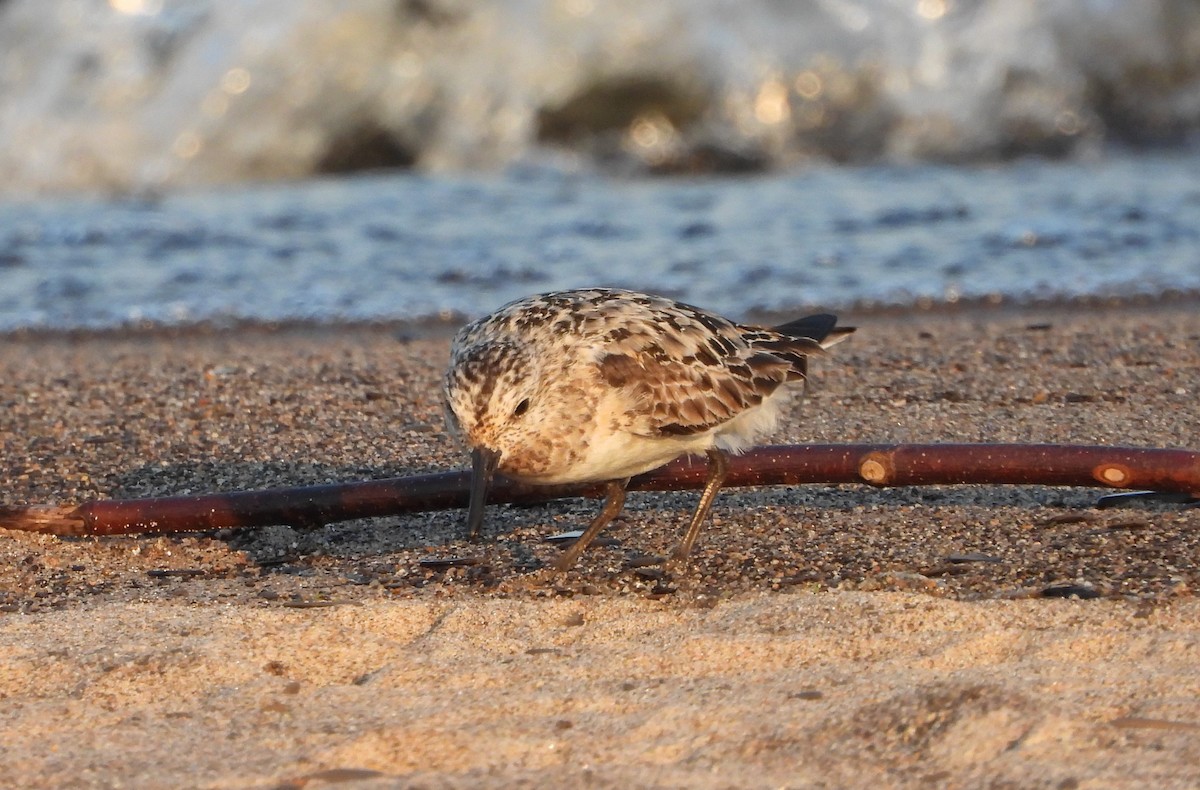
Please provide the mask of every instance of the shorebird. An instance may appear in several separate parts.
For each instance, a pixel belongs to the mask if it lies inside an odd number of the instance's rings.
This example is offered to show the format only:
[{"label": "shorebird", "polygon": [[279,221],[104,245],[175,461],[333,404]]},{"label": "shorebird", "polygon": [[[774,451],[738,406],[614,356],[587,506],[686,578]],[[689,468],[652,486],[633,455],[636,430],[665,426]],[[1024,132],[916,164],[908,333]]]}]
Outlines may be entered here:
[{"label": "shorebird", "polygon": [[540,294],[515,301],[463,328],[454,338],[444,389],[448,425],[472,450],[472,477],[467,523],[472,539],[480,533],[489,486],[495,472],[531,484],[605,482],[607,495],[599,514],[555,564],[560,571],[571,568],[594,537],[623,510],[628,479],[689,453],[707,455],[708,479],[684,537],[671,557],[685,562],[727,473],[729,453],[743,452],[773,428],[791,391],[806,378],[808,358],[850,335],[854,328],[837,327],[835,315],[813,315],[770,328],[739,324],[702,309],[661,297],[617,289],[592,288]]}]

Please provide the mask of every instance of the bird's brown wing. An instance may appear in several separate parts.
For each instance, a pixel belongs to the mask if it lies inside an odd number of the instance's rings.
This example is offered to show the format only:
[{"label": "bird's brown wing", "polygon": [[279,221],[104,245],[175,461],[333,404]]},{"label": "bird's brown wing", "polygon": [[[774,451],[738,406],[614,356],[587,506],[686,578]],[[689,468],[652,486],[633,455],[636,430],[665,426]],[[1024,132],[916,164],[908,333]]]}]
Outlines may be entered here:
[{"label": "bird's brown wing", "polygon": [[674,338],[684,349],[666,349],[656,340],[647,339],[644,343],[605,355],[598,363],[599,374],[609,385],[626,391],[633,406],[628,415],[628,431],[647,436],[683,436],[704,433],[732,419],[747,409],[758,405],[784,382],[803,378],[803,356],[791,345],[778,351],[760,350],[737,337],[726,350],[710,339]]}]

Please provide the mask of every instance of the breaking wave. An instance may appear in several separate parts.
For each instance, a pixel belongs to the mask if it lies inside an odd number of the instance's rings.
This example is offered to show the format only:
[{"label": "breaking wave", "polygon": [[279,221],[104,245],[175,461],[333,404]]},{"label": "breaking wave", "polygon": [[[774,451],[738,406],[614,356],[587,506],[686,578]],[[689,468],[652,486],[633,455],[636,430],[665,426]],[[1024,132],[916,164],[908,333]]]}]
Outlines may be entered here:
[{"label": "breaking wave", "polygon": [[6,194],[84,189],[120,192],[395,167],[437,171],[506,168],[533,163],[617,173],[762,171],[809,162],[983,161],[1033,154],[1056,156],[1092,151],[1105,143],[1160,144],[1186,141],[1200,125],[1200,5],[1190,0],[1052,0],[1024,4],[1006,0],[664,0],[650,4],[633,0],[255,0],[233,3],[210,0],[0,0],[0,181]]}]

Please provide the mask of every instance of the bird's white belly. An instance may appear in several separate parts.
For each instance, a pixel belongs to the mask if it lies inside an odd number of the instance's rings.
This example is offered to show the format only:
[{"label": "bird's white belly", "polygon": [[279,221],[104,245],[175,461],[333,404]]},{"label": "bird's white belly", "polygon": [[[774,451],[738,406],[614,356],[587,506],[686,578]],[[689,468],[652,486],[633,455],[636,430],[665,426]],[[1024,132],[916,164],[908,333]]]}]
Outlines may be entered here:
[{"label": "bird's white belly", "polygon": [[594,435],[587,452],[569,472],[570,476],[561,482],[611,480],[629,477],[657,468],[683,455],[703,452],[713,445],[713,438],[711,434],[675,437],[650,438],[623,432],[617,432],[604,435]]},{"label": "bird's white belly", "polygon": [[587,440],[587,449],[568,467],[551,470],[545,474],[520,478],[529,482],[549,484],[618,480],[655,469],[683,455],[703,453],[714,446],[735,453],[740,453],[753,446],[757,439],[776,427],[781,407],[790,398],[784,387],[758,405],[746,410],[731,420],[705,433],[682,436],[647,437],[622,430],[608,430],[609,420],[596,419],[596,426]]},{"label": "bird's white belly", "polygon": [[780,387],[760,404],[742,412],[714,430],[714,442],[717,447],[735,453],[741,453],[753,446],[762,437],[774,431],[777,426],[781,412],[791,399],[793,392],[787,385]]}]

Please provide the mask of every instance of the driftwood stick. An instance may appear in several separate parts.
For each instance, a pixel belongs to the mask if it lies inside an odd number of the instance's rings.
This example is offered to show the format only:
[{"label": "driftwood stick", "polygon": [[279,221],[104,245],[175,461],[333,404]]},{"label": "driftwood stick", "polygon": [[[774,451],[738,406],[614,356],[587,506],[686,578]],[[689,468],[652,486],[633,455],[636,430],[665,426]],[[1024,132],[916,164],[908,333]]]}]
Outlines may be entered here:
[{"label": "driftwood stick", "polygon": [[[1067,445],[989,444],[837,444],[763,447],[733,458],[725,486],[866,483],[879,486],[951,484],[1013,484],[1103,487],[1185,493],[1200,497],[1200,452],[1187,450]],[[314,526],[352,519],[466,507],[469,472],[448,472],[380,480],[278,489],[128,500],[94,500],[76,507],[40,506],[0,507],[0,528],[71,536],[185,532],[273,525]],[[491,503],[532,503],[567,497],[599,497],[604,485],[532,486],[499,479],[488,498]],[[702,488],[706,478],[706,463],[686,457],[632,480],[629,490],[680,490]]]}]

